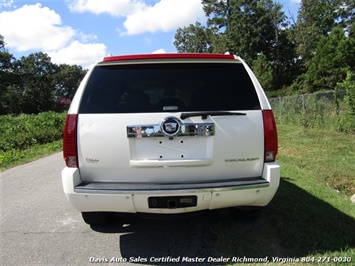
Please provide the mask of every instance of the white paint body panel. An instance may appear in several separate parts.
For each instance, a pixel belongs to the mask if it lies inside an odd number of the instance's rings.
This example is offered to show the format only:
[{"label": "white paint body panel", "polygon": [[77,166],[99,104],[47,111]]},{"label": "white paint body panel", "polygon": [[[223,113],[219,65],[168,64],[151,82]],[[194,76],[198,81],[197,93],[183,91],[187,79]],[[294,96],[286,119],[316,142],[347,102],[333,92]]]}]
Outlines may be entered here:
[{"label": "white paint body panel", "polygon": [[[78,124],[78,148],[80,172],[83,181],[90,182],[153,182],[166,183],[206,181],[261,176],[263,165],[263,127],[261,111],[249,111],[246,116],[236,116],[216,117],[203,120],[199,117],[193,117],[185,119],[193,123],[213,122],[215,126],[215,135],[206,137],[174,137],[173,141],[166,137],[134,138],[127,138],[126,126],[134,124],[157,124],[167,116],[174,116],[179,117],[181,113],[173,114],[169,113],[133,114],[115,114],[95,115],[89,114],[79,115]],[[254,161],[237,162],[237,159],[254,158]]]}]

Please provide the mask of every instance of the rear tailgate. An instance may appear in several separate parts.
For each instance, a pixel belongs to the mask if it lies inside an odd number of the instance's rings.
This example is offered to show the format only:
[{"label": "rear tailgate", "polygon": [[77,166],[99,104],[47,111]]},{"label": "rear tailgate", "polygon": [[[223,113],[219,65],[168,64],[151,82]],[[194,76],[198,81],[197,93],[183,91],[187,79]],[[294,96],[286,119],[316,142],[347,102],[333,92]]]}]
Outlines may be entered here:
[{"label": "rear tailgate", "polygon": [[[248,68],[240,60],[228,59],[199,58],[189,59],[164,59],[102,62],[95,67],[83,85],[77,112],[78,116],[77,132],[79,165],[81,177],[84,182],[106,182],[164,184],[207,182],[239,179],[262,176],[264,157],[264,135],[262,110],[268,107],[262,100],[260,86]],[[162,123],[172,129],[177,126],[180,133],[171,137],[162,130]],[[208,111],[214,115],[196,116],[181,115]],[[223,115],[228,112],[233,114],[238,113],[243,115]],[[174,57],[178,55],[168,55]]]},{"label": "rear tailgate", "polygon": [[[250,177],[261,177],[264,160],[264,144],[262,114],[261,110],[254,111],[245,111],[243,116],[208,116],[206,120],[199,116],[180,119],[181,112],[173,113],[109,114],[80,114],[78,118],[78,151],[80,172],[83,182],[157,183],[155,184],[209,182],[227,180],[235,180]],[[168,117],[175,117],[181,122],[182,128],[186,125],[209,126],[213,125],[213,133],[203,134],[197,136],[187,135],[179,135],[172,137],[165,136],[160,133],[156,134],[148,129],[160,125],[161,121]],[[129,134],[129,129],[141,127],[146,129],[143,134],[139,131],[135,137]]]}]

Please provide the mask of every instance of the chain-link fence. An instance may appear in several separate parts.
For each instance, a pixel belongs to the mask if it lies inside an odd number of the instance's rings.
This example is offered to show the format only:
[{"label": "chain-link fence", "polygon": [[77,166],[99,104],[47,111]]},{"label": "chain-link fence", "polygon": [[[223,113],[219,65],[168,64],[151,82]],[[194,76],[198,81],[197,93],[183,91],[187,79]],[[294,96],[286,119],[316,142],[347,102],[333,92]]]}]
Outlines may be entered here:
[{"label": "chain-link fence", "polygon": [[325,92],[319,93],[298,95],[292,96],[272,98],[269,99],[271,106],[272,106],[276,121],[279,124],[289,124],[313,128],[322,128],[334,130],[338,129],[341,116],[345,112],[343,100],[345,91],[341,91],[336,94],[336,93],[332,91],[330,92]]}]

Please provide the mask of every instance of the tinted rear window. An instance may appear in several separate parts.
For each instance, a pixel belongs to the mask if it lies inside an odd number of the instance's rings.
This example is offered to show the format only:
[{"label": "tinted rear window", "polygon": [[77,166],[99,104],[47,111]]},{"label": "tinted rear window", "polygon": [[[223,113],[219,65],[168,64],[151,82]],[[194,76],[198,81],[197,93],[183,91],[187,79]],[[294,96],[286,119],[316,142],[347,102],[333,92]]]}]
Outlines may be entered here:
[{"label": "tinted rear window", "polygon": [[211,64],[207,63],[199,64],[192,63],[180,64],[159,64],[112,66],[96,66],[89,79],[82,98],[79,113],[131,113],[154,112],[166,112],[177,111],[181,112],[194,111],[207,111],[260,110],[260,104],[251,80],[242,64],[220,63]]}]

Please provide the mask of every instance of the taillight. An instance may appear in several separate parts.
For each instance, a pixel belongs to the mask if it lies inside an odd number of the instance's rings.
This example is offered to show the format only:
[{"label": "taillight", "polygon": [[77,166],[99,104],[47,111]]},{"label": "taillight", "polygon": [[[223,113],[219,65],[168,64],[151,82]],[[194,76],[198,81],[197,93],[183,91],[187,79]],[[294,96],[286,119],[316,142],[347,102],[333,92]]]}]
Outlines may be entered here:
[{"label": "taillight", "polygon": [[264,128],[264,141],[265,145],[264,149],[264,158],[265,162],[273,162],[276,160],[276,156],[278,152],[278,140],[277,133],[276,124],[272,110],[263,110],[262,112],[263,116]]},{"label": "taillight", "polygon": [[77,144],[77,119],[78,115],[76,114],[68,114],[66,120],[64,131],[63,142],[63,154],[65,162],[68,167],[78,167]]}]

